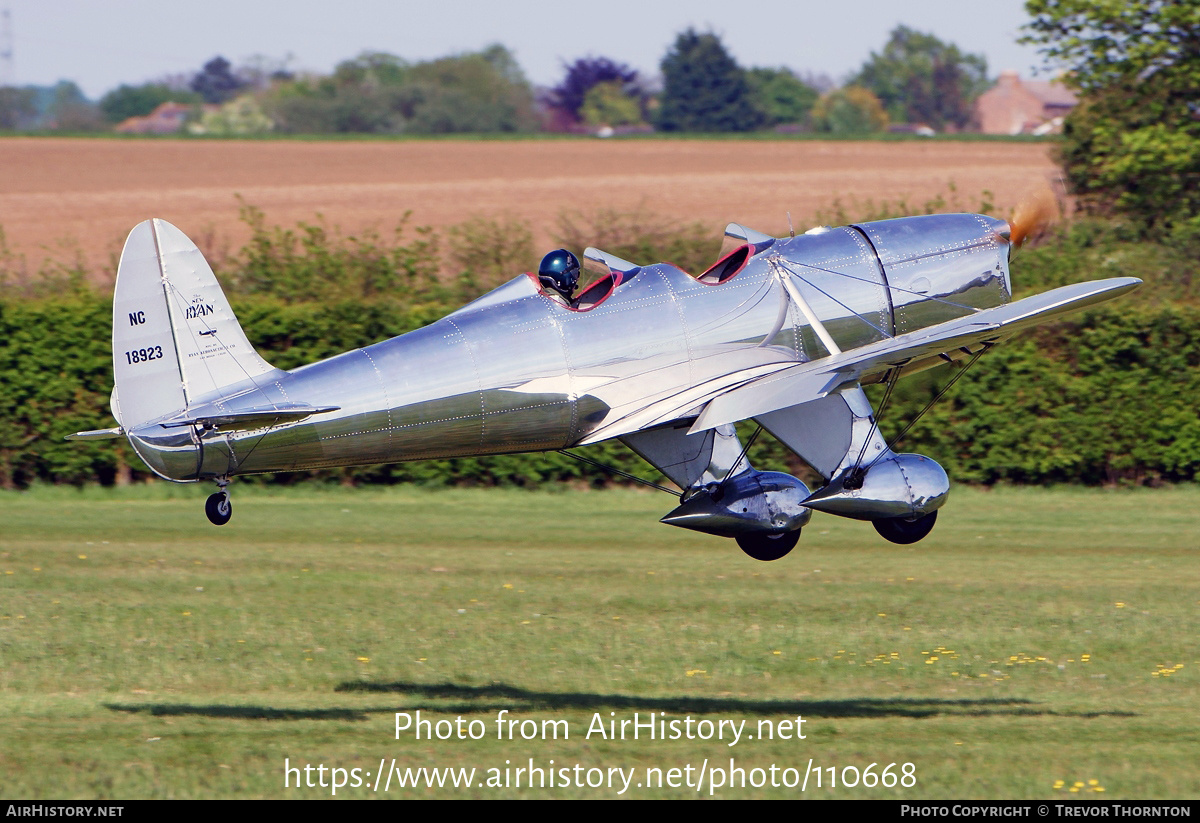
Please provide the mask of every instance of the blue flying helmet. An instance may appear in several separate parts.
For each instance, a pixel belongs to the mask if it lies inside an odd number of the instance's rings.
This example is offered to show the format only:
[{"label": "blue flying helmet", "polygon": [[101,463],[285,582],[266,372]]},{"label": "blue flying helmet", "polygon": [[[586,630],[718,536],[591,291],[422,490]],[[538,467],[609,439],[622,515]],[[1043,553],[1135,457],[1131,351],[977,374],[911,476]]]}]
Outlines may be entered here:
[{"label": "blue flying helmet", "polygon": [[564,249],[558,249],[546,255],[542,260],[539,267],[538,275],[540,283],[547,288],[552,288],[569,299],[578,284],[580,272],[580,263],[573,253]]}]

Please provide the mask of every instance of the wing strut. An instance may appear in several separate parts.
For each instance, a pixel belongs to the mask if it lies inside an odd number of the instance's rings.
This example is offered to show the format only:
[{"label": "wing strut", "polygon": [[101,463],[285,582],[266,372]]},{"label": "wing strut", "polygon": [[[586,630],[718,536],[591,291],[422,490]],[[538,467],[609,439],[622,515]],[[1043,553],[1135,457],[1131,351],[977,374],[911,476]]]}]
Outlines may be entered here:
[{"label": "wing strut", "polygon": [[608,473],[617,475],[649,487],[665,492],[674,496],[678,496],[678,492],[627,472],[561,448],[558,453],[602,470]]},{"label": "wing strut", "polygon": [[800,309],[814,331],[830,353],[834,355],[841,354],[842,350],[836,343],[812,308],[799,290],[787,275],[786,268],[779,263],[778,256],[771,257],[768,261],[773,272],[792,300]]},{"label": "wing strut", "polygon": [[855,477],[860,478],[890,452],[894,452],[898,445],[918,421],[940,400],[945,396],[954,385],[979,358],[983,353],[992,347],[994,343],[983,343],[978,351],[974,352],[971,357],[937,393],[905,426],[887,445],[887,451],[880,452],[867,466],[862,464],[868,445],[878,425],[878,421],[887,407],[895,385],[899,378],[901,369],[896,367],[889,371],[886,377],[886,390],[873,417],[871,431],[864,441],[851,471]]},{"label": "wing strut", "polygon": [[990,342],[983,342],[979,350],[973,354],[969,360],[926,405],[923,409],[914,416],[900,433],[889,443],[889,448],[893,449],[899,444],[920,418],[926,414],[953,386],[980,357],[996,343]]}]

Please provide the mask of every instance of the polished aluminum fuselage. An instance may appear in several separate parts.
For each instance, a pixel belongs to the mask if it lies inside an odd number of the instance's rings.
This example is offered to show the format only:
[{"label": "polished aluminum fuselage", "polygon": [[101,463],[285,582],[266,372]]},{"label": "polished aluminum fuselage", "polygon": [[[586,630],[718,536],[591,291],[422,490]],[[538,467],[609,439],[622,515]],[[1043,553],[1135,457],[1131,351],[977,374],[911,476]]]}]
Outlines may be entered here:
[{"label": "polished aluminum fuselage", "polygon": [[[612,293],[590,308],[574,310],[541,292],[534,277],[523,275],[429,326],[289,372],[276,370],[190,404],[194,416],[292,403],[338,408],[296,422],[262,428],[167,428],[153,421],[128,432],[141,457],[158,473],[176,480],[473,455],[550,450],[607,439],[695,415],[709,399],[754,377],[831,354],[829,340],[842,352],[1009,301],[1006,224],[979,215],[940,215],[863,224],[756,244],[743,267],[724,281],[694,277],[669,264],[646,266],[629,275],[613,274]],[[792,296],[783,284],[791,277]]]}]

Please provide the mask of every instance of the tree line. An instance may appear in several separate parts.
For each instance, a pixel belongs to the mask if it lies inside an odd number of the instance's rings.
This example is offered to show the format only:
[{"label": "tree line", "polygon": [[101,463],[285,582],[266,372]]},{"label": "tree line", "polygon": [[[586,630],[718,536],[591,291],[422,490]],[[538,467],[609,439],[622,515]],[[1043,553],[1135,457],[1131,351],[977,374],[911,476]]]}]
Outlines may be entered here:
[{"label": "tree line", "polygon": [[871,54],[859,71],[837,87],[827,76],[799,76],[787,67],[740,67],[714,32],[681,31],[659,64],[660,76],[650,76],[604,56],[587,56],[564,65],[561,82],[548,89],[534,89],[509,50],[497,44],[478,52],[413,63],[388,53],[366,53],[340,63],[330,75],[298,75],[265,59],[238,68],[219,55],[189,76],[118,87],[92,105],[75,84],[65,80],[49,91],[30,87],[0,89],[0,129],[100,130],[149,113],[165,101],[194,106],[190,131],[207,134],[405,134],[659,131],[697,133],[751,132],[778,128],[850,135],[883,131],[892,123],[922,124],[939,131],[968,128],[973,100],[989,85],[985,58],[965,53],[931,35],[898,25],[881,51]]}]

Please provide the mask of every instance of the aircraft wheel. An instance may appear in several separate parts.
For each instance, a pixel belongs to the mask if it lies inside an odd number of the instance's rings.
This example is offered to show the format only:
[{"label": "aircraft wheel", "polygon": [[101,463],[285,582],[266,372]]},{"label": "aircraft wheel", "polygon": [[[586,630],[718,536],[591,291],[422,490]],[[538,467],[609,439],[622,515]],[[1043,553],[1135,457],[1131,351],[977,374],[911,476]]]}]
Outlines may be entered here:
[{"label": "aircraft wheel", "polygon": [[206,499],[205,512],[210,522],[216,525],[224,525],[230,521],[232,514],[232,508],[228,493],[223,491],[212,494]]},{"label": "aircraft wheel", "polygon": [[757,560],[764,561],[771,561],[779,559],[787,555],[795,546],[800,538],[801,530],[797,530],[778,534],[751,534],[735,537],[737,543],[744,553]]},{"label": "aircraft wheel", "polygon": [[909,520],[902,518],[891,518],[872,521],[877,532],[888,541],[897,544],[906,545],[918,542],[928,535],[935,525],[937,514],[937,510],[914,520]]}]

